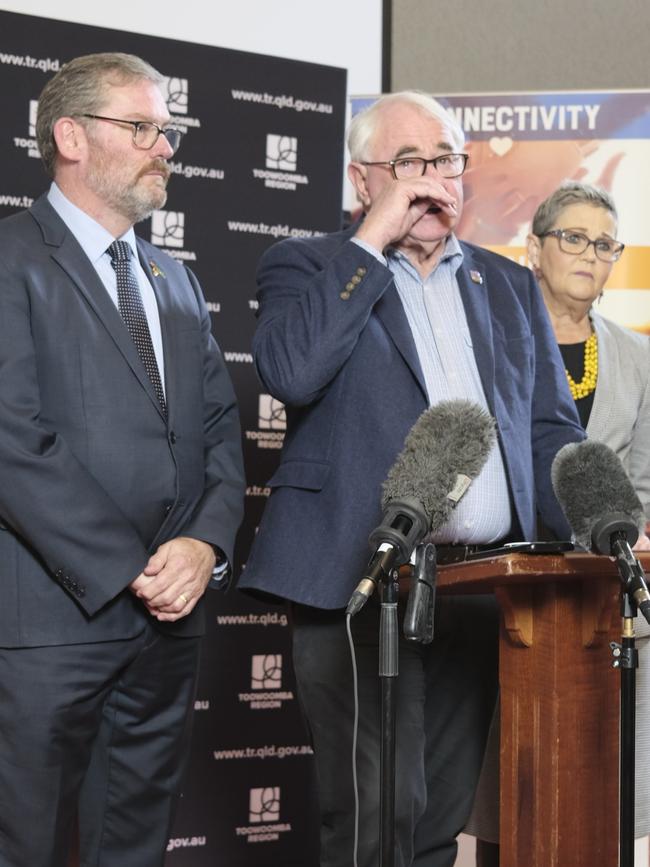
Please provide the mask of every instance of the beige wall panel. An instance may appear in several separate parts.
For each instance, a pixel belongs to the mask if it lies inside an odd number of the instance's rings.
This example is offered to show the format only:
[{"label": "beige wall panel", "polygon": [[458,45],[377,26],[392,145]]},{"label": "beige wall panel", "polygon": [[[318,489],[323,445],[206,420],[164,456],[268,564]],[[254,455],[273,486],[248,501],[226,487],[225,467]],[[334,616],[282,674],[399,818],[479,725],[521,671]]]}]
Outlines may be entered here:
[{"label": "beige wall panel", "polygon": [[650,86],[650,2],[646,0],[536,0],[491,0],[393,0],[392,47],[392,89],[419,88],[442,94],[448,93],[533,90],[646,88]]}]

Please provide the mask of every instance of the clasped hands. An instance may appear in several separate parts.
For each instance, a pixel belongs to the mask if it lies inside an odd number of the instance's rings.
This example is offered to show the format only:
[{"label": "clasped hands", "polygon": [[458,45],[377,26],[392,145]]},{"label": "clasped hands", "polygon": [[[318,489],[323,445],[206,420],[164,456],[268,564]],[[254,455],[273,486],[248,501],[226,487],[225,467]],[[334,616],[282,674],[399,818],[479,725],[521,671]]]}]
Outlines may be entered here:
[{"label": "clasped hands", "polygon": [[203,594],[210,580],[216,560],[214,549],[210,544],[190,537],[178,537],[162,544],[150,558],[142,573],[130,583],[129,588],[145,606],[151,615],[162,621],[175,621],[189,614]]}]

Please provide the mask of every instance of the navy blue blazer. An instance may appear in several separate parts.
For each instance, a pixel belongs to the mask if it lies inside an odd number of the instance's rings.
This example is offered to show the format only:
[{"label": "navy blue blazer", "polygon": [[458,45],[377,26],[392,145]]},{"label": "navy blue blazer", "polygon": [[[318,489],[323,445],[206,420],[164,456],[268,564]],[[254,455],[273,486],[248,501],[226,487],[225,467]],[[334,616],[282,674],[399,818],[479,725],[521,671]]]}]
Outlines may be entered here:
[{"label": "navy blue blazer", "polygon": [[[138,239],[139,258],[154,288],[159,310],[164,354],[168,419],[164,417],[129,333],[90,261],[44,196],[31,209],[0,221],[0,646],[38,646],[129,638],[143,630],[148,614],[127,588],[160,543],[182,534],[218,545],[230,558],[243,507],[243,475],[238,414],[233,390],[222,356],[210,332],[210,318],[197,281],[189,271],[156,248]],[[173,634],[196,635],[204,629],[201,603],[186,619],[160,627]]]},{"label": "navy blue blazer", "polygon": [[[370,532],[381,520],[381,486],[413,424],[428,405],[426,389],[410,328],[389,269],[350,240],[354,229],[315,239],[285,241],[273,246],[262,258],[259,271],[259,322],[254,341],[255,360],[264,387],[287,406],[287,433],[279,467],[269,483],[272,490],[239,588],[265,592],[327,610],[345,606],[370,555],[367,540]],[[463,242],[464,261],[457,274],[474,351],[490,411],[496,420],[515,514],[523,539],[534,539],[536,508],[561,537],[569,538],[569,530],[552,491],[549,468],[556,453],[565,443],[585,438],[569,392],[563,366],[538,287],[529,270],[499,256]]]}]

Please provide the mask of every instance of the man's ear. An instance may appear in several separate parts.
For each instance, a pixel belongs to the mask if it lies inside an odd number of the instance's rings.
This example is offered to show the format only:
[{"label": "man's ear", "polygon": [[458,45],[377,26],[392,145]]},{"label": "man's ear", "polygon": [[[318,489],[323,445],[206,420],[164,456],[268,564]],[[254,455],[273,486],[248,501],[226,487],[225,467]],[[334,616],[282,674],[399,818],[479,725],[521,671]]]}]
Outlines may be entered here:
[{"label": "man's ear", "polygon": [[529,233],[526,240],[528,258],[529,264],[536,276],[539,276],[539,268],[541,249],[541,242],[537,235]]},{"label": "man's ear", "polygon": [[85,130],[74,118],[68,117],[60,117],[55,123],[53,129],[53,136],[57,146],[58,153],[62,158],[71,162],[78,162],[80,158],[84,155],[87,149],[87,138]]},{"label": "man's ear", "polygon": [[364,210],[368,210],[371,202],[367,187],[367,167],[358,162],[351,162],[348,166],[347,172],[349,179],[356,191],[358,200],[362,205]]}]

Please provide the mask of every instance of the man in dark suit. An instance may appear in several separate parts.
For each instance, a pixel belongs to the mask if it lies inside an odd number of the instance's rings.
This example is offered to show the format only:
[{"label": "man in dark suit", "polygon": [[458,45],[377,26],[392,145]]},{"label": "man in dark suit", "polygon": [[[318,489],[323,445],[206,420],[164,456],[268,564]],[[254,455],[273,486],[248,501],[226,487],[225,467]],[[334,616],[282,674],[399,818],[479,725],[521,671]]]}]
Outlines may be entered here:
[{"label": "man in dark suit", "polygon": [[131,55],[101,54],[73,59],[47,84],[40,98],[37,130],[39,149],[54,183],[30,210],[3,220],[0,226],[0,851],[1,867],[65,867],[76,814],[82,865],[149,867],[162,864],[188,746],[206,588],[227,574],[244,498],[239,426],[234,394],[221,354],[210,332],[210,319],[199,285],[189,271],[134,235],[132,225],[165,203],[170,159],[181,139],[173,128],[160,87],[163,78],[145,62]]},{"label": "man in dark suit", "polygon": [[[381,521],[381,486],[412,425],[426,408],[445,399],[467,399],[489,410],[498,425],[498,443],[449,522],[434,533],[441,555],[458,556],[457,546],[495,546],[508,539],[534,539],[536,507],[562,537],[570,534],[551,489],[550,466],[560,446],[583,438],[537,285],[530,271],[501,257],[457,240],[453,231],[462,211],[463,132],[439,104],[424,94],[410,92],[384,97],[353,121],[350,131],[350,176],[365,211],[364,219],[348,231],[312,240],[293,240],[273,246],[263,258],[259,273],[259,322],[253,348],[264,388],[287,405],[287,433],[280,466],[269,483],[273,490],[239,587],[292,601],[294,657],[300,695],[313,738],[319,783],[322,867],[349,867],[354,858],[354,806],[351,762],[353,683],[343,612],[368,560],[367,536]],[[423,646],[401,642],[397,718],[396,864],[451,867],[456,857],[456,841],[470,810],[496,694],[497,614],[491,597],[440,599],[433,645]],[[378,608],[374,598],[352,622],[359,672],[360,724],[357,760],[360,793],[359,867],[374,867],[378,862],[379,763]]]}]

